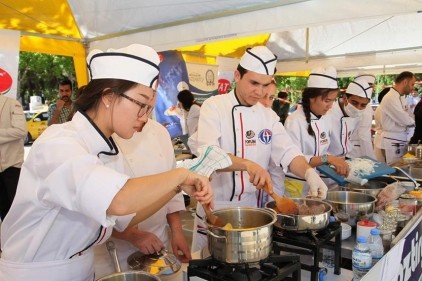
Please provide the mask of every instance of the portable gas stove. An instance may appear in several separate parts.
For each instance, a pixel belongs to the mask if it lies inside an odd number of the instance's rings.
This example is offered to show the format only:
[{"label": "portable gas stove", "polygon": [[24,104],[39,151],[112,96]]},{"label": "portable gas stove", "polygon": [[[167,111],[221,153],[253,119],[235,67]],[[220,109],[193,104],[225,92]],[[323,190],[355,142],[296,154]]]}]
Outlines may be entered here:
[{"label": "portable gas stove", "polygon": [[[340,222],[331,222],[326,228],[316,231],[309,231],[299,232],[274,229],[273,236],[273,246],[272,251],[276,254],[281,254],[281,252],[286,252],[304,255],[308,255],[313,257],[313,264],[311,265],[301,262],[301,268],[311,272],[311,281],[318,281],[318,274],[321,269],[319,266],[320,256],[322,248],[333,249],[335,254],[334,263],[334,274],[338,275],[340,274],[341,244],[341,226]],[[330,241],[333,237],[335,241]]]},{"label": "portable gas stove", "polygon": [[289,255],[275,255],[271,254],[268,258],[256,263],[230,264],[219,261],[211,257],[204,259],[190,260],[187,270],[188,281],[192,277],[198,277],[205,280],[226,281],[234,280],[239,281],[267,281],[292,280],[301,281],[301,270],[300,257],[297,255],[287,254]]}]

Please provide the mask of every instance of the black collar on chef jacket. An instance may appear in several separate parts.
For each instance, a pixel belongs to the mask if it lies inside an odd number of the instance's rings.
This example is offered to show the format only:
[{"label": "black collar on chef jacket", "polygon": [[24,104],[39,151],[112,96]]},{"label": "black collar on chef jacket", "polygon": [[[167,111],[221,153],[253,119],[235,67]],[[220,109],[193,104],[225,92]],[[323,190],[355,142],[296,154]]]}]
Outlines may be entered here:
[{"label": "black collar on chef jacket", "polygon": [[85,112],[77,110],[90,122],[90,123],[99,134],[104,140],[107,144],[109,146],[110,150],[109,152],[105,151],[102,151],[97,154],[97,156],[98,158],[100,154],[103,154],[109,156],[113,156],[118,154],[119,152],[117,146],[111,136],[107,139],[103,133],[92,120]]}]

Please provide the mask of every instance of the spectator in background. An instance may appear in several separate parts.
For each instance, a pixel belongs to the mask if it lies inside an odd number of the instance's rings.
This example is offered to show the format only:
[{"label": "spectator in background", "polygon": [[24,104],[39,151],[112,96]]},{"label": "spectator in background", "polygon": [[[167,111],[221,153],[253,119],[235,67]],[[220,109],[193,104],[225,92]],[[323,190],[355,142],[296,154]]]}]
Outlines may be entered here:
[{"label": "spectator in background", "polygon": [[412,72],[404,71],[397,76],[393,86],[387,94],[383,97],[381,102],[374,114],[374,117],[376,125],[376,133],[374,141],[374,150],[378,161],[389,164],[393,164],[401,158],[407,149],[408,137],[408,127],[414,127],[415,121],[408,115],[404,96],[413,90],[416,79],[415,75]]},{"label": "spectator in background", "polygon": [[415,124],[415,128],[413,136],[411,138],[409,143],[412,144],[422,143],[422,100],[420,100],[417,105],[416,105],[414,110]]},{"label": "spectator in background", "polygon": [[378,103],[381,103],[382,100],[385,95],[389,92],[391,88],[389,87],[384,88],[379,94],[378,92]]},{"label": "spectator in background", "polygon": [[[353,158],[367,156],[373,159],[376,159],[372,140],[372,124],[374,112],[372,108],[369,103],[364,110],[360,120],[357,128],[350,137],[350,141],[353,148],[349,153],[349,157]],[[370,74],[361,74],[356,76],[354,80],[363,79],[367,82],[372,89],[372,94],[375,87],[375,76]]]},{"label": "spectator in background", "polygon": [[419,102],[422,99],[418,96],[418,92],[417,88],[414,88],[412,91],[406,98],[408,106],[408,112],[411,117],[415,117],[412,115],[414,114],[414,110],[416,106]]},{"label": "spectator in background", "polygon": [[185,132],[186,131],[189,137],[196,132],[198,124],[200,107],[201,105],[195,101],[193,94],[188,90],[183,90],[178,93],[177,97],[178,101],[178,107],[182,109],[184,119],[186,128]]},{"label": "spectator in background", "polygon": [[26,119],[21,104],[15,99],[0,95],[0,217],[2,221],[8,212],[14,199],[18,183],[20,172],[24,159],[24,140],[27,134]]},{"label": "spectator in background", "polygon": [[59,91],[58,95],[59,97],[56,101],[56,103],[50,105],[48,111],[48,124],[49,126],[53,124],[59,124],[63,123],[67,121],[69,116],[72,112],[72,102],[71,98],[72,92],[72,82],[67,78],[59,81]]},{"label": "spectator in background", "polygon": [[280,91],[277,96],[278,96],[278,100],[277,98],[273,103],[272,108],[277,114],[280,118],[280,122],[283,124],[284,124],[289,112],[290,104],[288,100],[288,93],[283,91]]}]

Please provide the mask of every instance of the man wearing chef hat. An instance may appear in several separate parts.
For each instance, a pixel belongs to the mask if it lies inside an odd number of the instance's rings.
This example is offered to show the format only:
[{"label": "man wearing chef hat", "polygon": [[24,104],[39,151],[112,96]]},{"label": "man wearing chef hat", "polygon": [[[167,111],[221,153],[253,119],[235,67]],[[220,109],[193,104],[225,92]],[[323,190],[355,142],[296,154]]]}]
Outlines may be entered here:
[{"label": "man wearing chef hat", "polygon": [[342,97],[337,100],[327,114],[327,118],[331,118],[331,127],[330,144],[327,152],[333,155],[350,157],[349,153],[354,149],[350,142],[350,138],[352,134],[357,128],[364,112],[370,101],[372,93],[372,87],[362,78],[351,81]]},{"label": "man wearing chef hat", "polygon": [[[248,48],[242,57],[234,74],[235,84],[235,89],[227,94],[210,97],[203,104],[201,108],[197,133],[191,137],[192,149],[205,145],[216,145],[229,154],[233,164],[222,172],[213,175],[211,183],[215,191],[215,208],[246,206],[257,207],[264,188],[268,192],[272,193],[273,186],[268,170],[270,160],[282,167],[285,172],[289,170],[299,177],[307,179],[313,195],[325,198],[327,188],[316,172],[311,168],[299,149],[291,140],[275,112],[269,108],[265,108],[259,101],[263,96],[271,82],[276,71],[277,58],[266,46],[258,46],[253,48]],[[192,251],[198,251],[207,245],[207,239],[204,222],[204,212],[202,206],[198,204],[194,227]]]},{"label": "man wearing chef hat", "polygon": [[[374,113],[374,111],[369,103],[364,110],[357,127],[350,137],[350,143],[353,148],[348,155],[352,158],[367,156],[373,159],[376,159],[372,139],[372,124]],[[371,86],[373,94],[375,86],[376,77],[371,74],[361,73],[356,76],[354,80],[359,80],[363,79]]]},{"label": "man wearing chef hat", "polygon": [[[307,83],[307,87],[303,90],[302,97],[302,106],[287,117],[285,124],[287,130],[294,143],[298,144],[306,159],[312,167],[316,167],[325,164],[333,165],[338,174],[344,176],[348,175],[348,166],[343,157],[339,157],[328,153],[328,148],[330,144],[330,134],[331,124],[330,120],[326,115],[332,106],[338,95],[337,73],[335,67],[319,67],[312,70]],[[308,183],[289,172],[286,176],[285,184],[286,191],[293,197],[297,197],[306,196],[311,188]],[[325,182],[329,183],[331,182],[328,178]]]}]

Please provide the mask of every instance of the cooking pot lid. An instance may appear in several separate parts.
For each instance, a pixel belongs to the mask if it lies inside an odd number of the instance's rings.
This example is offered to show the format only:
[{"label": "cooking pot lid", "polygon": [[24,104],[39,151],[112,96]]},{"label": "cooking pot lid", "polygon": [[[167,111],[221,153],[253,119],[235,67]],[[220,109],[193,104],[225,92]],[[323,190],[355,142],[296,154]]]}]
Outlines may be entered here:
[{"label": "cooking pot lid", "polygon": [[128,266],[133,270],[141,270],[156,275],[169,275],[177,272],[181,267],[181,262],[172,254],[164,250],[153,254],[146,255],[138,251],[131,254],[127,259]]}]

